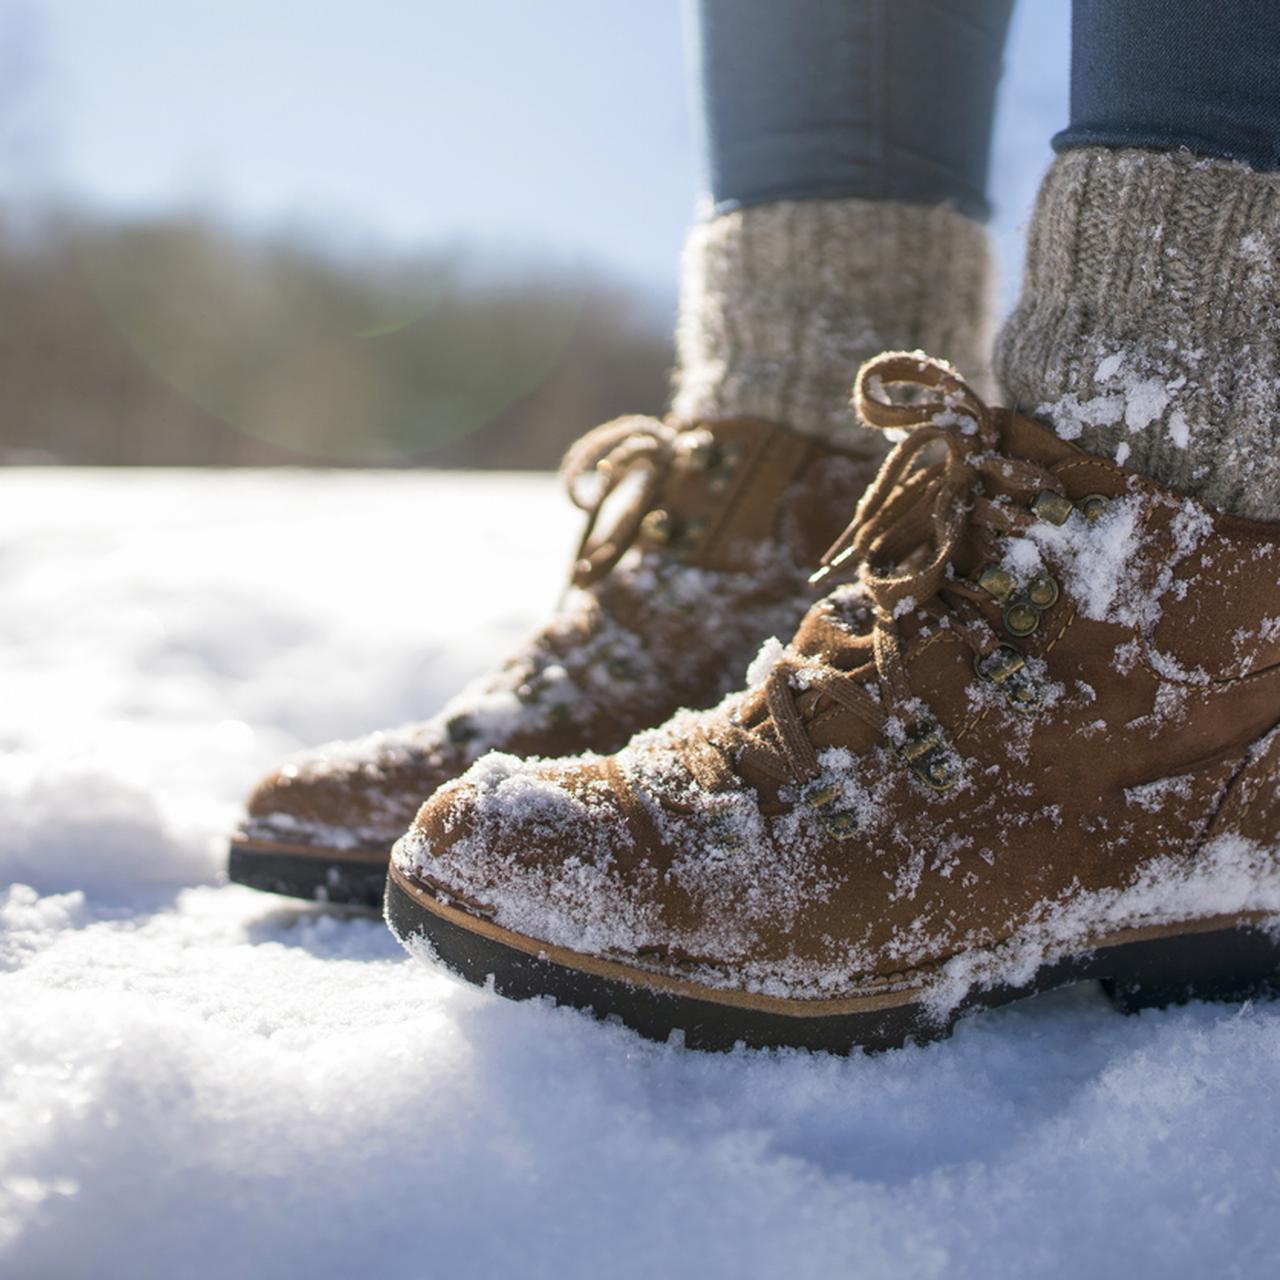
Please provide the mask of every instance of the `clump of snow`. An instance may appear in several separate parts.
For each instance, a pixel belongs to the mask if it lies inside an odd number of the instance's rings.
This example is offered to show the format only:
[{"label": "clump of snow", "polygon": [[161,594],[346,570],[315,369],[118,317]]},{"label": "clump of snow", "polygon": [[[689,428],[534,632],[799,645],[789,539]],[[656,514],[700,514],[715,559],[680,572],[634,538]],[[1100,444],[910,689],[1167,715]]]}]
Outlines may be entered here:
[{"label": "clump of snow", "polygon": [[1040,571],[1043,566],[1043,557],[1038,546],[1030,538],[1010,538],[1008,542],[1004,559],[1004,565],[1019,578],[1028,577]]},{"label": "clump of snow", "polygon": [[1095,371],[1095,378],[1100,383],[1107,383],[1113,380],[1118,374],[1124,362],[1124,351],[1113,353],[1102,358],[1097,364]]},{"label": "clump of snow", "polygon": [[1151,606],[1150,586],[1144,579],[1144,561],[1137,554],[1143,537],[1141,501],[1134,496],[1113,501],[1099,518],[1091,522],[1074,513],[1061,527],[1044,521],[1033,524],[1024,537],[1008,538],[1004,564],[1016,573],[1023,573],[1039,560],[1048,559],[1062,578],[1062,586],[1083,615],[1094,620],[1134,624]]},{"label": "clump of snow", "polygon": [[[1129,433],[1139,433],[1164,420],[1174,441],[1189,431],[1184,413],[1177,403],[1179,394],[1194,389],[1184,370],[1198,353],[1179,352],[1172,343],[1150,345],[1142,349],[1108,350],[1104,340],[1094,339],[1080,358],[1082,370],[1092,369],[1093,395],[1081,397],[1076,391],[1037,406],[1037,414],[1052,422],[1056,433],[1064,439],[1075,440],[1088,428],[1124,426]],[[1116,461],[1123,465],[1130,452],[1124,444]]]},{"label": "clump of snow", "polygon": [[[1148,635],[1159,620],[1165,595],[1180,598],[1187,585],[1175,579],[1175,572],[1213,532],[1213,520],[1206,508],[1187,498],[1174,510],[1168,525],[1174,542],[1171,555],[1160,551],[1145,527],[1154,505],[1167,501],[1136,492],[1110,500],[1100,515],[1092,521],[1074,512],[1060,527],[1044,521],[1034,523],[1023,536],[1005,538],[1002,564],[1021,579],[1048,565],[1083,616],[1089,619],[1137,628]],[[1118,661],[1127,661],[1119,650]],[[1138,661],[1136,647],[1131,660]]]},{"label": "clump of snow", "polygon": [[1123,418],[1125,403],[1122,395],[1101,395],[1084,400],[1074,393],[1069,393],[1057,400],[1039,405],[1036,414],[1052,423],[1056,434],[1063,439],[1070,441],[1078,439],[1086,427],[1110,425]]},{"label": "clump of snow", "polygon": [[771,636],[765,641],[747,669],[746,676],[747,686],[753,688],[762,686],[771,672],[786,652],[783,642],[775,636]]},{"label": "clump of snow", "polygon": [[1136,381],[1125,389],[1125,424],[1131,432],[1142,430],[1161,416],[1168,405],[1171,397],[1171,388],[1163,379],[1149,378]]}]

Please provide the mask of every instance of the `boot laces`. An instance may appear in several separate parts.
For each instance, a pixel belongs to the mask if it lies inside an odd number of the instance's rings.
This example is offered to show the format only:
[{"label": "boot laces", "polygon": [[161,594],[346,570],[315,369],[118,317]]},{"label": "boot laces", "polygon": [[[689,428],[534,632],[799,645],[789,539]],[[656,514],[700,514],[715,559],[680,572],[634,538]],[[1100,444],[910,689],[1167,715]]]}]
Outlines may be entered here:
[{"label": "boot laces", "polygon": [[[676,455],[677,430],[659,419],[635,414],[603,424],[584,435],[567,452],[559,470],[570,500],[589,516],[575,558],[572,579],[574,586],[587,587],[605,577],[633,544],[662,487]],[[596,532],[606,501],[616,493],[622,493],[622,509],[602,535]],[[629,492],[622,492],[627,481],[634,481]]]},{"label": "boot laces", "polygon": [[[804,691],[817,692],[851,712],[899,746],[929,732],[928,712],[911,690],[898,623],[899,616],[921,609],[949,625],[973,651],[978,664],[1005,646],[977,605],[988,598],[977,584],[957,577],[951,564],[963,539],[975,532],[985,554],[999,536],[1023,531],[1035,521],[1027,507],[986,497],[982,479],[998,477],[1003,489],[1019,496],[1057,487],[1051,472],[1036,463],[1001,453],[999,432],[989,408],[947,363],[916,353],[887,353],[863,365],[854,386],[854,406],[868,428],[906,433],[887,457],[877,477],[861,499],[852,521],[824,556],[812,582],[824,582],[844,568],[854,568],[871,613],[872,660],[851,671],[839,670],[820,660],[786,652],[772,668],[764,683],[765,702],[777,745],[734,721],[717,723],[688,742],[682,754],[695,780],[712,791],[732,781],[736,762],[785,784],[808,784],[823,772],[797,700]],[[930,445],[941,460],[926,460],[920,455]]]}]

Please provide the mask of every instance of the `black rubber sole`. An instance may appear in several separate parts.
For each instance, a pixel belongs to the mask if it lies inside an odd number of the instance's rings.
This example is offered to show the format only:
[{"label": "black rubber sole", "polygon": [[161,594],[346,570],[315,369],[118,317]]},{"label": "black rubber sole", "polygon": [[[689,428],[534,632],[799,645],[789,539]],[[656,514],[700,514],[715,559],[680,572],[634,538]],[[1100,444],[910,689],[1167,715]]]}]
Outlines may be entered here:
[{"label": "black rubber sole", "polygon": [[1098,979],[1117,1006],[1127,1012],[1195,1000],[1236,1000],[1280,994],[1280,945],[1267,931],[1246,925],[1126,941],[1045,965],[1028,984],[976,990],[940,1022],[909,995],[896,1005],[868,999],[867,1008],[849,1012],[796,1015],[700,998],[586,971],[505,944],[426,907],[393,876],[387,880],[385,912],[389,926],[402,943],[425,942],[437,959],[464,979],[516,1000],[545,997],[604,1019],[619,1020],[647,1038],[663,1041],[680,1032],[687,1047],[721,1052],[742,1044],[752,1047],[792,1047],[841,1053],[881,1050],[946,1038],[963,1014],[977,1008],[994,1007],[1078,982]]},{"label": "black rubber sole", "polygon": [[252,846],[231,844],[228,860],[228,876],[231,881],[259,890],[293,897],[376,910],[382,905],[386,880],[386,867],[364,860],[318,857],[256,849]]}]

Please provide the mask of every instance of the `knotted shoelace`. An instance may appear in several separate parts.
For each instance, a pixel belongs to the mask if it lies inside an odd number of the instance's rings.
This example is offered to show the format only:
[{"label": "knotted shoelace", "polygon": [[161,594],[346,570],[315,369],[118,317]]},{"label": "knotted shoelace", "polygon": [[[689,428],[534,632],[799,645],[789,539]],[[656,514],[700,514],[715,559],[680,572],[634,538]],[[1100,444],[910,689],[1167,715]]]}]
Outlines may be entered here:
[{"label": "knotted shoelace", "polygon": [[[879,733],[909,738],[927,722],[927,713],[912,694],[897,617],[919,609],[948,623],[981,660],[1005,646],[976,604],[989,598],[976,583],[957,578],[950,564],[963,539],[976,530],[981,549],[989,551],[997,536],[1024,531],[1036,519],[1025,506],[984,496],[983,478],[998,478],[1002,489],[1016,497],[1058,487],[1052,474],[1039,464],[1000,453],[999,434],[989,408],[949,365],[918,353],[886,353],[861,366],[852,401],[867,428],[907,433],[888,455],[875,481],[861,499],[851,523],[824,556],[812,580],[819,583],[843,568],[854,567],[871,613],[872,660],[849,672],[789,652],[776,662],[763,685],[767,712],[775,731],[776,747],[756,730],[723,720],[687,741],[681,753],[696,782],[711,790],[734,784],[738,763],[785,784],[806,784],[822,772],[797,701],[804,691],[817,692],[858,716]],[[921,451],[936,444],[944,454],[940,460],[923,460]]]},{"label": "knotted shoelace", "polygon": [[[572,581],[578,587],[587,587],[607,575],[635,541],[647,512],[652,508],[675,457],[676,430],[662,420],[636,414],[608,422],[587,433],[567,451],[559,472],[571,501],[589,516],[575,558]],[[606,500],[635,475],[640,481],[626,497],[618,516],[602,536],[594,536]],[[595,482],[590,487],[583,483],[587,478]]]}]

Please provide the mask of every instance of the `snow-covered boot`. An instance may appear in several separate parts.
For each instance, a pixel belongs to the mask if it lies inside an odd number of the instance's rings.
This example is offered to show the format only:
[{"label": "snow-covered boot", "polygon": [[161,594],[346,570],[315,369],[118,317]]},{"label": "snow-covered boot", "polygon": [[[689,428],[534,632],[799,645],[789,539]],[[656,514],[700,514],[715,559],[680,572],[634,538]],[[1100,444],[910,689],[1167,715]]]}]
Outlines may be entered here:
[{"label": "snow-covered boot", "polygon": [[570,496],[590,514],[568,595],[556,613],[500,670],[464,691],[428,722],[310,751],[266,777],[249,799],[247,818],[231,842],[229,874],[234,881],[277,892],[373,905],[381,902],[390,848],[427,796],[490,749],[539,758],[617,749],[639,730],[662,722],[680,706],[707,707],[740,683],[746,666],[767,636],[790,634],[814,595],[806,580],[823,550],[843,527],[876,468],[851,419],[847,433],[858,450],[758,421],[667,422],[632,416],[595,429],[569,451],[563,469]]},{"label": "snow-covered boot", "polygon": [[386,910],[394,932],[471,979],[514,997],[549,995],[662,1038],[679,1029],[689,1044],[878,1048],[943,1035],[965,1007],[992,1005],[1083,978],[1102,978],[1126,1005],[1238,994],[1280,978],[1280,527],[1222,514],[1112,462],[1088,455],[1030,419],[987,407],[950,367],[915,353],[883,355],[862,368],[856,393],[867,424],[906,432],[825,563],[839,583],[812,609],[789,647],[763,651],[747,690],[711,711],[682,713],[612,756],[550,763],[492,755],[429,800],[394,853]]}]

